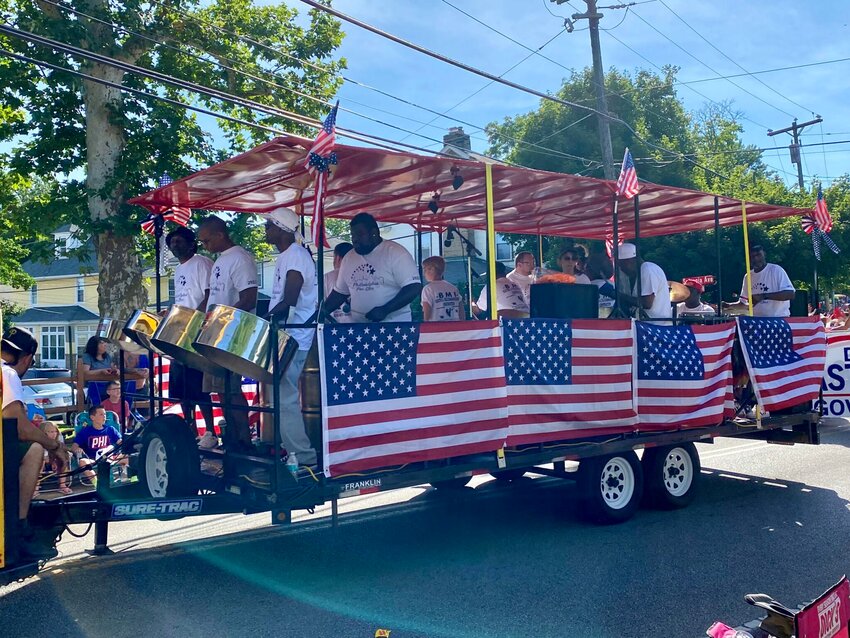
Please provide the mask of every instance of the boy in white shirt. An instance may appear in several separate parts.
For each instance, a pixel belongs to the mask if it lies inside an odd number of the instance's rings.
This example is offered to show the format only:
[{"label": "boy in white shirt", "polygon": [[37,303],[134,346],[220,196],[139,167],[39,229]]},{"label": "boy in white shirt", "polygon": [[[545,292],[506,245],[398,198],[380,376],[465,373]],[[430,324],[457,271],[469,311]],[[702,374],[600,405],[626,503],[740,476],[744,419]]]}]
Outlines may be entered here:
[{"label": "boy in white shirt", "polygon": [[[200,222],[197,239],[209,252],[218,254],[210,275],[207,309],[218,303],[252,313],[256,311],[258,287],[256,262],[250,252],[232,242],[225,222],[216,216],[209,216]],[[228,427],[225,432],[231,451],[251,452],[253,448],[247,409],[248,405],[241,388],[241,375],[229,372],[230,378],[230,393],[225,397],[226,385],[224,378],[204,372],[202,391],[207,392],[217,392],[225,406],[235,405],[246,409],[223,409]]]},{"label": "boy in white shirt", "polygon": [[[301,324],[314,321],[318,300],[318,291],[316,267],[310,254],[300,243],[299,218],[295,212],[286,208],[279,208],[266,215],[265,233],[266,241],[280,250],[276,263],[269,315],[277,316],[280,321],[289,324]],[[315,329],[311,327],[293,328],[283,326],[287,333],[298,342],[298,349],[280,381],[280,406],[281,442],[288,452],[301,465],[315,466],[318,457],[307,436],[301,408],[298,382],[315,335]]]},{"label": "boy in white shirt", "polygon": [[328,297],[325,304],[324,315],[328,316],[350,297],[352,322],[399,322],[412,321],[410,304],[421,292],[422,287],[417,265],[408,251],[394,241],[382,239],[375,219],[369,213],[359,213],[350,222],[351,238],[354,249],[342,259],[333,292]]},{"label": "boy in white shirt", "polygon": [[461,296],[459,290],[452,284],[443,279],[445,268],[445,260],[439,256],[432,256],[423,261],[423,273],[427,283],[421,292],[421,301],[424,321],[462,321],[466,318]]}]

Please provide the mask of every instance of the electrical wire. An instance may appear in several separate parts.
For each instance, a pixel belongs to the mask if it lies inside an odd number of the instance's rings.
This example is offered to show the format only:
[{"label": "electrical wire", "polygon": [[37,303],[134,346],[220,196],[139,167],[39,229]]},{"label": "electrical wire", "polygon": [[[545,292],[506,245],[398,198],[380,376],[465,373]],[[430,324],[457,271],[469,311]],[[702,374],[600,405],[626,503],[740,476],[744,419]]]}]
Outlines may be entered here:
[{"label": "electrical wire", "polygon": [[740,64],[698,31],[667,4],[666,0],[660,0],[661,4],[695,34],[704,41],[716,51],[744,72],[750,77],[758,82],[775,94],[792,104],[806,111],[810,111],[813,115],[817,115],[813,111],[793,100],[786,95],[774,89],[759,78],[752,74]]},{"label": "electrical wire", "polygon": [[850,61],[850,57],[844,57],[830,60],[779,67],[745,73],[726,75],[718,77],[704,78],[695,80],[683,81],[676,83],[685,85],[716,81],[734,78],[744,77],[796,69],[833,64]]}]

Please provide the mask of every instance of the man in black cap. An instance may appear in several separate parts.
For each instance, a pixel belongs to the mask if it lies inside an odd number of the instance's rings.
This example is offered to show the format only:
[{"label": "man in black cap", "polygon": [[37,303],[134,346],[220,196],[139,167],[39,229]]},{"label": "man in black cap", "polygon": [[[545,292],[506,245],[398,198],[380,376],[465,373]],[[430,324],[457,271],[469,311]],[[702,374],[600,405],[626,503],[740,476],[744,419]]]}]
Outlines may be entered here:
[{"label": "man in black cap", "polygon": [[55,557],[58,553],[54,547],[37,542],[27,522],[28,509],[44,462],[44,450],[48,452],[51,461],[55,461],[63,468],[68,454],[63,443],[49,437],[30,421],[23,399],[21,376],[32,366],[38,343],[32,334],[23,328],[13,327],[5,332],[0,343],[0,356],[2,360],[2,418],[17,419],[18,444],[21,456],[19,476],[19,550],[23,559],[39,560]]}]

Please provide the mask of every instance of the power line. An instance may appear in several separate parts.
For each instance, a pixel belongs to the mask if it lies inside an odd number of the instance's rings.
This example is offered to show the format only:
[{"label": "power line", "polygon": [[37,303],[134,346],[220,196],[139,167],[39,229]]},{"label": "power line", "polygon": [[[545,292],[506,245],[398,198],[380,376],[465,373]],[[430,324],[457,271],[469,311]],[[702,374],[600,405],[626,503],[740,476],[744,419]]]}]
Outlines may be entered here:
[{"label": "power line", "polygon": [[[635,11],[631,12],[641,21],[682,51],[720,77],[722,74],[718,71],[683,47],[642,17]],[[750,91],[729,79],[730,78],[724,78],[731,84],[740,90],[746,93],[767,105],[790,117],[795,117],[791,114],[772,103],[756,95]]]},{"label": "power line", "polygon": [[844,57],[830,60],[779,67],[744,73],[719,76],[720,77],[704,78],[695,80],[676,82],[679,84],[683,84],[687,85],[735,78],[744,77],[796,69],[833,64],[850,61],[850,57]]}]

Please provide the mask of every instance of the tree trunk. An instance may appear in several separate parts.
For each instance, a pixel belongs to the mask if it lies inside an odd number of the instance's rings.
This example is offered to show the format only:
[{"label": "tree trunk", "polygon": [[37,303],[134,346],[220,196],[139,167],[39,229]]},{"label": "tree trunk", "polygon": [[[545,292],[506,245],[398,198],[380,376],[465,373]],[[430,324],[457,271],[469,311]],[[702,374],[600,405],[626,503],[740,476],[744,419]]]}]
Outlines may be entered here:
[{"label": "tree trunk", "polygon": [[[125,144],[121,94],[119,90],[89,81],[83,81],[83,89],[86,119],[86,137],[88,206],[92,221],[108,221],[118,214],[124,195],[124,184],[116,174]],[[99,277],[99,310],[101,315],[121,319],[127,318],[131,313],[147,305],[147,297],[142,281],[142,268],[132,237],[116,235],[111,229],[95,236]],[[86,73],[120,84],[123,74],[120,70],[100,64],[87,65]]]}]

